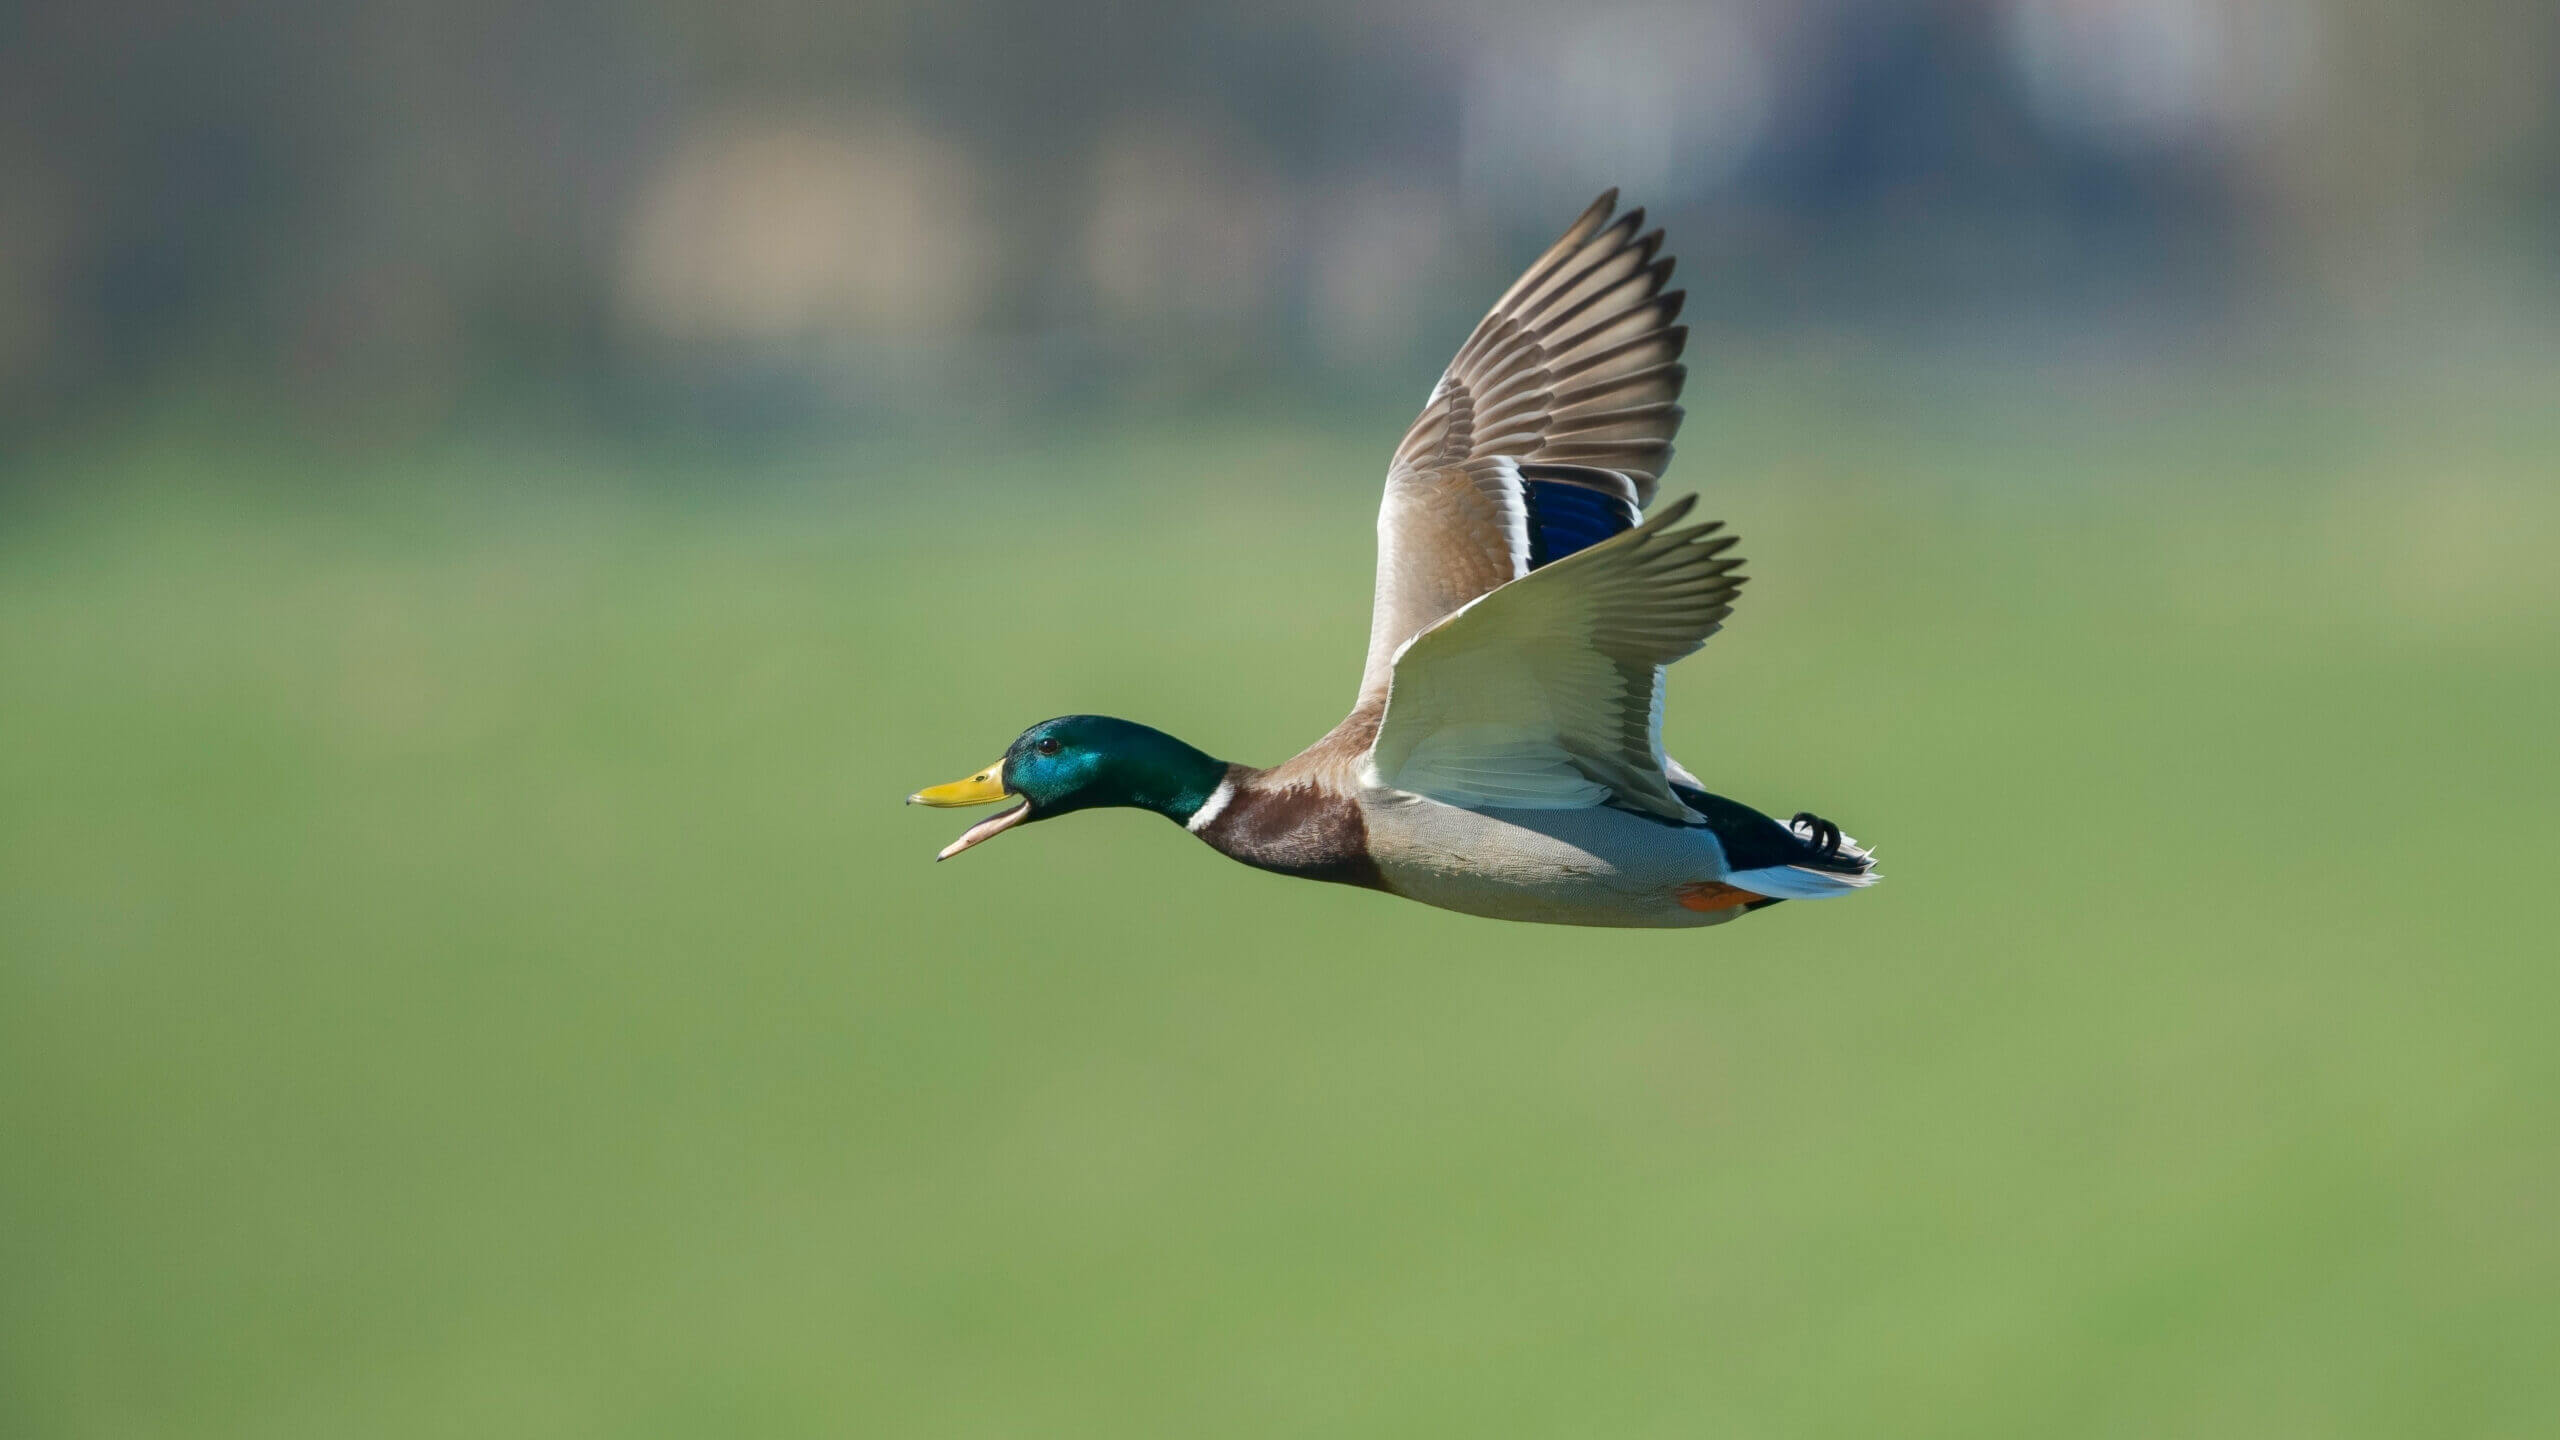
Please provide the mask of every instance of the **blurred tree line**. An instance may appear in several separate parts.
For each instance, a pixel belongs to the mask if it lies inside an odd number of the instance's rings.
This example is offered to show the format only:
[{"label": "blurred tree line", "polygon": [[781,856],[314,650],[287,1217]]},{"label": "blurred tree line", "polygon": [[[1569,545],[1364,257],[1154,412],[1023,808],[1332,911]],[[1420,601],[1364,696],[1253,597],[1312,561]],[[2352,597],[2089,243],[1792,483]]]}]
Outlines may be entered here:
[{"label": "blurred tree line", "polygon": [[2500,314],[2549,316],[2549,255],[2560,219],[2560,9],[2543,2],[2339,0],[1767,0],[1565,7],[1410,0],[1052,5],[1020,0],[570,0],[541,4],[411,0],[52,0],[0,9],[0,426],[18,435],[177,393],[220,393],[296,423],[402,437],[492,404],[582,419],[766,426],[1249,393],[1287,374],[1414,386],[1510,266],[1608,183],[1675,223],[1694,311],[1720,326],[1884,334],[1926,346],[1973,333],[2072,336],[2131,325],[2215,328],[2269,313],[2389,316],[2451,290],[2486,289]]}]

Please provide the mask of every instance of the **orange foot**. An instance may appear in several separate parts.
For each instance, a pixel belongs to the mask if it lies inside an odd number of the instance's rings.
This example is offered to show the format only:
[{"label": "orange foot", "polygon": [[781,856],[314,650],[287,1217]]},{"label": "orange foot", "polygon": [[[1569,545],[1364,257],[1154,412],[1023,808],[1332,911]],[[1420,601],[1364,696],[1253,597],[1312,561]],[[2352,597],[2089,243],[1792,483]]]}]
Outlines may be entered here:
[{"label": "orange foot", "polygon": [[1678,902],[1684,908],[1699,912],[1708,912],[1751,904],[1769,897],[1718,882],[1700,881],[1682,885],[1674,891]]}]

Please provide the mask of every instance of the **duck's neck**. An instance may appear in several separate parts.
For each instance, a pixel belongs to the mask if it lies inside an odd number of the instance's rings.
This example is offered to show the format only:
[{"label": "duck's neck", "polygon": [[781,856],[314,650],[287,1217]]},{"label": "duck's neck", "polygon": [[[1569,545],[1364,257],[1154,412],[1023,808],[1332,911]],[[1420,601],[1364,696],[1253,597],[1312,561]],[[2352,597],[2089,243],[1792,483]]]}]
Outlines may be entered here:
[{"label": "duck's neck", "polygon": [[1218,792],[1230,772],[1229,764],[1162,732],[1149,731],[1139,753],[1127,754],[1118,766],[1122,787],[1117,803],[1152,811],[1187,827]]}]

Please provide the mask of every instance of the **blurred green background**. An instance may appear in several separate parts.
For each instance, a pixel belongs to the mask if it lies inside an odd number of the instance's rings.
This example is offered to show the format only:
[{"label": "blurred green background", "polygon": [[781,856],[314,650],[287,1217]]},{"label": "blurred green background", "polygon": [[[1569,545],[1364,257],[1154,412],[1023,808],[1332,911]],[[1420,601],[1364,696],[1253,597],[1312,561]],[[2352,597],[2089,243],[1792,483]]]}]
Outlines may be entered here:
[{"label": "blurred green background", "polygon": [[[2560,328],[2548,260],[2560,221],[2550,15],[2498,7],[1771,3],[1686,12],[1276,8],[1248,23],[1157,5],[1072,20],[1015,6],[31,8],[0,61],[0,613],[0,1436],[2544,1436],[2560,1426],[2560,1115],[2547,817],[2560,796]],[[1664,206],[1693,285],[1691,417],[1669,478],[1739,530],[1756,578],[1733,625],[1673,676],[1669,746],[1720,790],[1779,813],[1815,808],[1881,849],[1882,887],[1693,934],[1513,927],[1243,870],[1139,813],[1083,815],[932,865],[966,818],[899,807],[1052,713],[1117,712],[1267,764],[1338,719],[1357,681],[1383,457],[1474,310],[1603,183]]]}]

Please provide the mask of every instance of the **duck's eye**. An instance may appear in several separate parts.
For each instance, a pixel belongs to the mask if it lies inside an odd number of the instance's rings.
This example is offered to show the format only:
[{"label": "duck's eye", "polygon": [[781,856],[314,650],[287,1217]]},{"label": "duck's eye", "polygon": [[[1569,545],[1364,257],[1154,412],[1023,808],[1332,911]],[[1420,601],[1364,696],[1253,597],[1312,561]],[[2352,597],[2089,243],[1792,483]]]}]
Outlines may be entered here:
[{"label": "duck's eye", "polygon": [[1058,754],[1062,746],[1055,737],[1045,737],[1036,742],[1035,748],[1037,752],[1045,756]]}]

